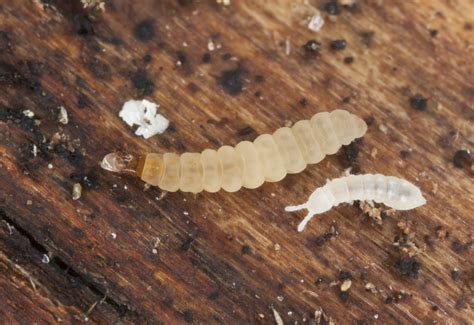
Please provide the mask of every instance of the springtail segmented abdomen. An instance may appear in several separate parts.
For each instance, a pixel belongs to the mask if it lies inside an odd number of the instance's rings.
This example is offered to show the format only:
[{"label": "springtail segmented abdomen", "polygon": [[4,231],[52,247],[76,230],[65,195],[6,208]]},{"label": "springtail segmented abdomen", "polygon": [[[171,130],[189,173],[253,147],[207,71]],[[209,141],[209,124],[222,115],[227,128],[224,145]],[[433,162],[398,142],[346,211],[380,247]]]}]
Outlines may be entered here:
[{"label": "springtail segmented abdomen", "polygon": [[419,188],[406,180],[391,176],[386,176],[379,174],[367,174],[363,175],[350,175],[328,181],[324,186],[320,187],[313,192],[306,203],[296,206],[289,206],[284,209],[290,212],[304,209],[308,209],[308,214],[298,226],[298,231],[302,231],[315,214],[321,214],[342,203],[348,203],[356,200],[367,201],[373,201],[383,204],[396,210],[410,210],[425,204],[426,202]]},{"label": "springtail segmented abdomen", "polygon": [[[234,192],[243,187],[251,189],[259,187],[265,182],[275,182],[281,180],[288,174],[298,173],[304,170],[307,164],[314,164],[320,162],[326,155],[336,153],[342,145],[347,145],[357,138],[362,137],[367,130],[367,126],[363,119],[344,110],[335,110],[331,112],[316,113],[310,120],[303,120],[296,123],[291,127],[283,127],[270,134],[262,134],[252,142],[243,140],[234,147],[224,146],[217,150],[207,149],[200,153],[184,153],[180,155],[173,153],[158,154],[150,153],[145,155],[140,158],[136,168],[136,174],[146,183],[157,186],[166,191],[173,192],[178,190],[195,193],[203,191],[218,192],[221,188],[228,192]],[[113,168],[103,167],[109,170],[118,171]],[[103,160],[103,166],[108,157]],[[110,156],[109,160],[116,157]]]}]

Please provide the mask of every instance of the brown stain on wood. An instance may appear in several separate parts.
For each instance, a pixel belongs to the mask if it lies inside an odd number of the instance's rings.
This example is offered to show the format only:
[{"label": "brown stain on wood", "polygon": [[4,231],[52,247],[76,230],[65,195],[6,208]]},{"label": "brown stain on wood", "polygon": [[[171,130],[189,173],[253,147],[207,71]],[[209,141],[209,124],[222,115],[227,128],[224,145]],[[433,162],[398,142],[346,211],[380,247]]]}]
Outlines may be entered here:
[{"label": "brown stain on wood", "polygon": [[[472,214],[472,170],[455,167],[451,159],[460,148],[473,149],[473,98],[467,87],[474,82],[469,45],[473,38],[470,1],[395,1],[389,5],[379,1],[358,1],[357,11],[343,8],[334,22],[328,20],[319,35],[307,30],[291,10],[290,1],[235,1],[227,8],[210,1],[195,3],[191,1],[108,1],[106,12],[93,22],[80,8],[53,1],[51,5],[6,0],[0,4],[0,244],[0,319],[4,322],[71,321],[90,319],[95,322],[212,323],[274,323],[272,307],[288,322],[314,319],[314,312],[320,308],[338,323],[373,322],[396,323],[468,323],[472,316]],[[136,153],[150,151],[199,151],[224,144],[234,145],[245,137],[275,130],[287,121],[296,121],[339,106],[373,121],[353,160],[354,147],[279,182],[235,193],[170,194],[159,201],[160,191],[154,188],[145,191],[140,180],[99,170],[98,163],[105,154],[117,149]],[[301,218],[284,212],[282,207],[304,200],[311,191],[355,163],[361,172],[377,172],[406,178],[421,187],[429,204],[385,219],[382,226],[369,222],[355,206],[340,206],[314,220],[301,235],[295,231]],[[143,96],[161,104],[161,112],[173,122],[174,128],[147,141],[136,137],[117,115],[124,101]],[[408,220],[418,246],[426,249],[414,259],[421,266],[416,278],[404,275],[396,265],[402,256],[393,243],[399,220]],[[347,296],[328,284],[339,279],[342,270],[354,277]],[[411,108],[410,99],[418,93],[429,100],[426,111]],[[308,55],[303,46],[312,38],[323,43],[318,56]],[[57,123],[58,106],[66,107],[70,119],[68,126]],[[84,189],[80,200],[72,201],[71,189],[79,181]],[[330,50],[330,42],[342,38],[348,43],[343,51]],[[226,71],[239,71],[238,76],[226,82]],[[364,290],[368,281],[376,285],[377,293]],[[438,226],[448,230],[450,236],[438,237]],[[22,114],[27,108],[36,114],[32,119]],[[285,40],[291,43],[291,53],[285,54]],[[210,40],[221,48],[209,51]],[[351,64],[343,63],[347,56],[355,58]],[[335,221],[337,237],[330,229]],[[455,267],[461,276],[451,276]],[[41,262],[46,253],[50,263]]]}]

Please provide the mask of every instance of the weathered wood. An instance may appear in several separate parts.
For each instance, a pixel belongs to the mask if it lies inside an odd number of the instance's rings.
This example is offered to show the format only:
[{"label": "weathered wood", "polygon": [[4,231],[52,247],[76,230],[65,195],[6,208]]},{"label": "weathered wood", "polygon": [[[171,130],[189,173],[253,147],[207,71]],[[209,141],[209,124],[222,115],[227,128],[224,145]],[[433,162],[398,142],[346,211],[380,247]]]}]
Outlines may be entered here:
[{"label": "weathered wood", "polygon": [[[455,167],[452,160],[455,151],[473,145],[472,3],[468,1],[357,1],[357,8],[342,8],[340,14],[329,19],[318,34],[299,22],[305,17],[287,1],[234,1],[226,8],[213,1],[107,1],[106,11],[94,21],[73,1],[3,1],[0,5],[0,293],[0,318],[2,322],[71,321],[90,319],[95,322],[166,323],[274,323],[274,308],[285,322],[311,322],[320,308],[337,323],[467,323],[473,319],[472,304],[472,169]],[[236,143],[328,109],[344,108],[372,122],[363,140],[297,175],[291,175],[280,182],[234,193],[170,194],[160,200],[159,189],[146,190],[137,178],[107,173],[97,166],[103,155],[118,149],[131,152],[196,151]],[[301,235],[295,231],[302,215],[284,213],[283,206],[303,202],[314,188],[339,175],[349,166],[361,172],[377,172],[406,178],[421,187],[429,203],[421,208],[386,218],[379,226],[353,206],[340,206],[312,221]],[[174,125],[162,135],[144,141],[117,117],[121,106],[127,99],[145,97],[155,101]],[[422,253],[410,258],[392,243],[404,241],[398,222],[404,220]],[[311,38],[322,42],[320,54],[311,53],[302,46]],[[78,201],[71,200],[73,183],[81,183],[84,191]],[[348,45],[344,50],[330,50],[330,41],[344,38]],[[59,105],[65,107],[70,117],[67,126],[58,122]],[[346,294],[340,291],[341,282],[352,276],[352,285]],[[421,101],[409,103],[416,93],[428,99],[426,111]],[[34,111],[34,117],[25,116],[24,110]]]}]

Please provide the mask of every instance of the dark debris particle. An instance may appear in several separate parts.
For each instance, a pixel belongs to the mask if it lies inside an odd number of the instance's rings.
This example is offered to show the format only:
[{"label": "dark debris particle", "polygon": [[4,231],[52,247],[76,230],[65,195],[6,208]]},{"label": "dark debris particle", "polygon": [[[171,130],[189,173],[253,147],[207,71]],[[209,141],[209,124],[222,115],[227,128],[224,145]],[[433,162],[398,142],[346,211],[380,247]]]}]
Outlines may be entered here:
[{"label": "dark debris particle", "polygon": [[367,279],[367,273],[363,271],[361,271],[360,274],[360,278],[363,282],[364,281]]},{"label": "dark debris particle", "polygon": [[319,53],[321,44],[320,42],[314,39],[313,39],[306,42],[303,47],[307,53]]},{"label": "dark debris particle", "polygon": [[191,92],[191,93],[195,93],[199,91],[200,90],[198,86],[194,83],[192,82],[188,84],[187,87]]},{"label": "dark debris particle", "polygon": [[473,243],[472,241],[468,242],[464,244],[462,243],[457,239],[454,239],[452,243],[452,248],[455,253],[460,254],[466,251],[472,247]]},{"label": "dark debris particle", "polygon": [[454,166],[461,169],[462,168],[471,169],[472,165],[472,158],[471,154],[469,150],[461,149],[456,152],[453,157],[453,162]]},{"label": "dark debris particle", "polygon": [[458,281],[461,277],[461,272],[457,269],[455,269],[451,271],[451,277],[455,282]]},{"label": "dark debris particle", "polygon": [[314,283],[315,285],[319,285],[326,281],[323,277],[319,277]]},{"label": "dark debris particle", "polygon": [[466,297],[462,296],[456,301],[455,306],[455,308],[459,310],[460,309],[464,309],[466,306]]},{"label": "dark debris particle", "polygon": [[232,58],[232,54],[230,53],[224,53],[221,58],[222,58],[223,61],[227,61],[231,59]]},{"label": "dark debris particle", "polygon": [[4,51],[10,48],[11,46],[11,42],[9,37],[6,31],[0,31],[0,52]]},{"label": "dark debris particle", "polygon": [[149,54],[145,54],[143,57],[143,61],[146,63],[150,63],[152,59],[152,56]]},{"label": "dark debris particle", "polygon": [[83,36],[92,35],[94,32],[93,26],[92,22],[86,14],[75,14],[73,18],[74,27],[77,34]]},{"label": "dark debris particle", "polygon": [[151,40],[155,37],[155,29],[153,20],[149,19],[142,21],[135,26],[133,33],[136,39],[143,42],[147,42]]},{"label": "dark debris particle", "polygon": [[431,310],[436,311],[440,310],[438,309],[440,308],[436,305],[432,305]]},{"label": "dark debris particle", "polygon": [[435,37],[438,35],[438,30],[434,29],[430,30],[430,36],[434,38]]},{"label": "dark debris particle", "polygon": [[412,278],[417,278],[421,267],[414,257],[404,256],[397,261],[395,265],[399,270],[401,274]]},{"label": "dark debris particle", "polygon": [[147,74],[145,70],[140,70],[133,74],[133,75],[131,79],[134,86],[142,95],[147,96],[151,95],[153,93],[155,86],[154,82],[148,78]]},{"label": "dark debris particle", "polygon": [[375,118],[372,116],[370,116],[364,119],[367,125],[370,126],[374,124],[375,122]]},{"label": "dark debris particle", "polygon": [[111,69],[108,64],[98,59],[94,58],[92,59],[86,63],[86,65],[88,69],[97,79],[106,80],[110,80],[112,75]]},{"label": "dark debris particle", "polygon": [[407,159],[411,154],[411,151],[409,150],[401,150],[399,154],[401,155],[399,156],[403,159]]},{"label": "dark debris particle", "polygon": [[354,58],[352,56],[348,56],[344,58],[343,62],[346,64],[352,64],[354,62]]},{"label": "dark debris particle", "polygon": [[180,248],[182,251],[186,251],[190,249],[192,244],[193,244],[194,240],[195,239],[191,236],[188,236],[183,242],[180,247]]},{"label": "dark debris particle", "polygon": [[211,292],[208,297],[211,300],[215,300],[219,298],[219,294],[220,295],[218,291],[217,290],[212,292]]},{"label": "dark debris particle", "polygon": [[340,8],[337,2],[332,0],[328,2],[323,5],[323,10],[327,12],[330,15],[339,15],[341,11],[340,12]]},{"label": "dark debris particle", "polygon": [[263,83],[265,80],[264,76],[260,75],[256,75],[254,80],[255,80],[256,83]]},{"label": "dark debris particle", "polygon": [[256,133],[256,132],[251,126],[247,126],[242,128],[241,128],[237,130],[236,135],[239,137],[241,137]]},{"label": "dark debris particle", "polygon": [[394,292],[392,295],[387,297],[384,302],[385,304],[398,303],[404,301],[409,298],[409,295],[407,293],[403,292]]},{"label": "dark debris particle", "polygon": [[54,151],[58,156],[76,166],[81,164],[83,160],[83,156],[80,152],[76,151],[72,152],[62,145],[58,145],[54,147]]},{"label": "dark debris particle", "polygon": [[411,107],[419,111],[424,111],[428,108],[427,107],[428,100],[421,95],[419,94],[415,94],[417,95],[412,96],[409,101]]},{"label": "dark debris particle", "polygon": [[256,91],[255,94],[256,97],[260,98],[262,95],[261,91]]},{"label": "dark debris particle", "polygon": [[224,71],[220,77],[219,76],[219,81],[224,90],[229,94],[233,96],[237,95],[241,93],[243,89],[243,85],[242,76],[244,74],[244,70],[240,67],[230,70]]},{"label": "dark debris particle", "polygon": [[210,63],[211,61],[211,54],[209,53],[204,53],[202,57],[202,62],[206,64]]},{"label": "dark debris particle", "polygon": [[349,292],[345,291],[344,292],[340,292],[339,295],[340,299],[343,301],[347,301],[349,298]]},{"label": "dark debris particle", "polygon": [[353,278],[352,274],[348,271],[345,271],[343,270],[339,272],[338,279],[339,281],[352,280]]},{"label": "dark debris particle", "polygon": [[184,320],[188,323],[192,323],[194,319],[194,314],[192,310],[185,310],[183,313]]},{"label": "dark debris particle", "polygon": [[368,47],[371,47],[373,43],[374,35],[375,37],[375,32],[371,31],[363,31],[359,34],[362,40],[362,43]]},{"label": "dark debris particle", "polygon": [[348,145],[343,148],[345,148],[344,153],[345,151],[345,157],[347,161],[349,164],[353,164],[356,160],[359,153],[359,149],[357,143],[358,142],[353,141]]},{"label": "dark debris particle", "polygon": [[347,45],[347,41],[343,39],[339,39],[331,41],[330,46],[332,50],[343,50],[345,49]]},{"label": "dark debris particle", "polygon": [[241,251],[242,254],[248,254],[252,251],[251,250],[250,246],[246,245],[243,245]]},{"label": "dark debris particle", "polygon": [[88,98],[83,94],[79,94],[78,97],[78,101],[77,103],[78,107],[82,109],[89,106],[90,102]]},{"label": "dark debris particle", "polygon": [[342,101],[344,103],[349,103],[352,97],[351,96],[347,96],[343,98]]}]

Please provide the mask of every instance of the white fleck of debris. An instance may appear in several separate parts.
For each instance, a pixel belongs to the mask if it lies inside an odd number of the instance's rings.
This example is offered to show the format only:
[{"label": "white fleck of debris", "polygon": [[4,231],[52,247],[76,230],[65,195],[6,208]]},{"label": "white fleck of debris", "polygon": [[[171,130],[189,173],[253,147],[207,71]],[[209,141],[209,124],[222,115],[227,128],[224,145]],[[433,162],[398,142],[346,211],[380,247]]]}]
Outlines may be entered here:
[{"label": "white fleck of debris", "polygon": [[169,120],[157,113],[158,104],[157,104],[144,99],[142,100],[130,100],[125,103],[120,111],[119,116],[130,126],[137,125],[139,126],[135,132],[136,136],[142,136],[147,139],[157,134],[163,133],[169,127]]},{"label": "white fleck of debris", "polygon": [[49,259],[48,255],[44,254],[42,258],[42,263],[48,264],[50,261],[50,257]]},{"label": "white fleck of debris", "polygon": [[31,200],[27,200],[26,204],[29,206],[33,204],[33,201]]},{"label": "white fleck of debris", "polygon": [[30,118],[33,118],[35,115],[33,111],[32,113],[32,111],[28,109],[29,110],[25,110],[22,112],[26,117]]},{"label": "white fleck of debris", "polygon": [[217,3],[220,4],[224,5],[225,6],[229,6],[231,2],[231,0],[217,0]]},{"label": "white fleck of debris", "polygon": [[33,151],[33,156],[36,157],[37,155],[37,146],[33,144],[33,149],[32,153]]},{"label": "white fleck of debris", "polygon": [[112,239],[116,239],[117,238],[117,234],[113,232],[111,234]]},{"label": "white fleck of debris", "polygon": [[291,316],[293,315],[293,312],[292,311],[288,311],[288,315]]},{"label": "white fleck of debris", "polygon": [[58,119],[59,123],[64,124],[62,125],[67,125],[69,121],[68,117],[68,113],[64,106],[60,106],[59,108],[59,112]]},{"label": "white fleck of debris", "polygon": [[215,49],[215,45],[213,41],[211,40],[209,41],[207,46],[209,51],[214,51]]},{"label": "white fleck of debris", "polygon": [[175,63],[176,67],[181,67],[182,66],[182,62],[179,60]]},{"label": "white fleck of debris", "polygon": [[281,302],[285,299],[284,298],[283,296],[277,296],[277,300]]},{"label": "white fleck of debris", "polygon": [[378,319],[379,317],[378,313],[377,315],[376,313],[373,317],[375,318],[373,319]]},{"label": "white fleck of debris", "polygon": [[382,123],[379,127],[379,130],[386,134],[388,133],[388,129],[387,126],[386,126],[383,124]]},{"label": "white fleck of debris", "polygon": [[285,55],[289,56],[291,53],[291,44],[289,40],[287,38],[285,41]]},{"label": "white fleck of debris", "polygon": [[276,251],[280,251],[281,250],[281,246],[277,243],[276,242],[274,246],[275,250]]},{"label": "white fleck of debris", "polygon": [[128,188],[125,184],[124,186],[124,190],[128,190]]},{"label": "white fleck of debris", "polygon": [[276,194],[272,192],[270,195],[273,197],[277,196],[276,195]]},{"label": "white fleck of debris", "polygon": [[82,187],[80,183],[76,183],[73,185],[72,194],[72,198],[73,200],[77,200],[81,197],[82,191]]},{"label": "white fleck of debris", "polygon": [[258,316],[262,319],[266,318],[265,317],[264,314],[260,314],[262,313],[258,314]]},{"label": "white fleck of debris", "polygon": [[368,282],[367,284],[366,282],[365,288],[367,291],[371,291],[373,293],[377,293],[377,290],[374,284],[370,282]]},{"label": "white fleck of debris", "polygon": [[324,20],[318,11],[318,13],[314,15],[310,18],[307,28],[308,27],[311,31],[318,32],[319,32],[323,26],[324,24]]},{"label": "white fleck of debris", "polygon": [[183,214],[187,216],[190,214],[186,211],[184,211]]},{"label": "white fleck of debris", "polygon": [[183,44],[182,42],[183,47],[187,47],[188,46],[187,42],[183,41]]},{"label": "white fleck of debris", "polygon": [[284,323],[281,317],[277,311],[272,307],[273,314],[275,319],[276,324],[279,325],[284,325]]},{"label": "white fleck of debris", "polygon": [[50,163],[49,165],[48,163],[48,167],[47,165],[48,169],[53,169],[53,165]]},{"label": "white fleck of debris", "polygon": [[153,254],[157,254],[158,253],[157,249],[153,248],[152,251]]},{"label": "white fleck of debris", "polygon": [[345,279],[341,285],[340,289],[343,293],[344,292],[350,289],[351,285],[352,285],[352,281],[350,279],[346,279],[346,281]]}]

